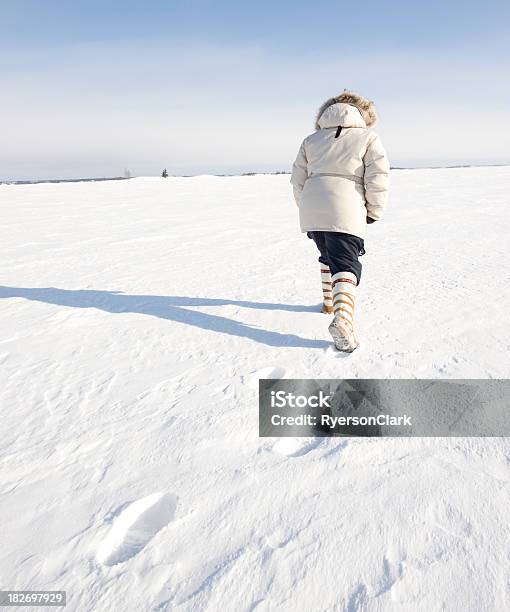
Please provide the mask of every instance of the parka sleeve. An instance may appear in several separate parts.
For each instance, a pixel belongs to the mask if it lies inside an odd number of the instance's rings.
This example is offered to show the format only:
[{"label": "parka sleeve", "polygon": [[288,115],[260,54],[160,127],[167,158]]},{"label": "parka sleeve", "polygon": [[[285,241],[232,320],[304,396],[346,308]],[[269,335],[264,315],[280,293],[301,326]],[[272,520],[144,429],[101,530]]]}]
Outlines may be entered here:
[{"label": "parka sleeve", "polygon": [[307,161],[304,141],[303,140],[292,168],[292,174],[290,182],[293,186],[294,197],[297,205],[299,206],[300,199],[304,184],[308,177],[307,165]]},{"label": "parka sleeve", "polygon": [[365,171],[364,176],[365,193],[367,216],[375,220],[380,220],[387,202],[389,183],[389,164],[387,156],[379,137],[376,134],[373,139],[369,142],[364,158]]}]

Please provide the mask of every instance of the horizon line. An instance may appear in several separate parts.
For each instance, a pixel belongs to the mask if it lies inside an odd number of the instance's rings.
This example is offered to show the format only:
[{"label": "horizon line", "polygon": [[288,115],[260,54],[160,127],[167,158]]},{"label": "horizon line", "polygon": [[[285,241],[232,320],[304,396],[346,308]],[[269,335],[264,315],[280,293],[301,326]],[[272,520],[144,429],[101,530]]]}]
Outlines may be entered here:
[{"label": "horizon line", "polygon": [[[106,177],[91,177],[51,179],[24,179],[18,180],[0,179],[0,184],[11,185],[20,185],[50,183],[63,183],[130,180],[134,178],[163,178],[160,174],[150,175],[116,176]],[[264,175],[291,175],[291,170],[285,170],[283,171],[256,171],[236,173],[208,173],[208,172],[193,174],[168,174],[168,178],[190,178],[202,176],[229,177],[251,176]],[[509,167],[510,163],[493,163],[489,164],[459,164],[440,166],[390,166],[390,170],[421,170],[474,168],[495,167]]]}]

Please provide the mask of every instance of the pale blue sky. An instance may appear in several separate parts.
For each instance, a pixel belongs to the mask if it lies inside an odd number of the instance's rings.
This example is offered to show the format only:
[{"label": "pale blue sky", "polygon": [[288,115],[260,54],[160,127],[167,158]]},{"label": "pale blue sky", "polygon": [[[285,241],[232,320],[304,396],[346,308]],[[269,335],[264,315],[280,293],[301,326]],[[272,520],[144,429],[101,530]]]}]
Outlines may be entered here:
[{"label": "pale blue sky", "polygon": [[394,165],[432,165],[466,163],[510,163],[509,2],[302,2],[148,1],[0,1],[0,179],[13,179],[120,175],[126,166],[135,174],[158,174],[165,165],[171,173],[228,172],[289,169],[301,139],[312,130],[315,111],[322,101],[346,87],[357,90],[376,101],[381,117],[378,129]]}]

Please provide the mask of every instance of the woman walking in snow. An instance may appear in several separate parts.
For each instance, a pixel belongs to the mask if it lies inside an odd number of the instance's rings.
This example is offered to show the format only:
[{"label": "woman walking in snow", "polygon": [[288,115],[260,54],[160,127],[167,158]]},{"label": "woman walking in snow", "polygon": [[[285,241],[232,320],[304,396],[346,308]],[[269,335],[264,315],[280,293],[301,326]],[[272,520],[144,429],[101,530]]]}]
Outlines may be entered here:
[{"label": "woman walking in snow", "polygon": [[362,266],[358,258],[365,253],[364,244],[366,225],[380,219],[387,201],[389,165],[385,151],[378,136],[368,129],[377,122],[377,114],[373,103],[355,92],[345,91],[338,96],[329,99],[319,109],[315,126],[315,132],[304,139],[294,162],[291,181],[299,211],[301,230],[314,240],[319,250],[324,303],[321,311],[335,316],[328,328],[338,350],[352,352],[359,344],[354,332],[353,321],[357,286],[360,282]]}]

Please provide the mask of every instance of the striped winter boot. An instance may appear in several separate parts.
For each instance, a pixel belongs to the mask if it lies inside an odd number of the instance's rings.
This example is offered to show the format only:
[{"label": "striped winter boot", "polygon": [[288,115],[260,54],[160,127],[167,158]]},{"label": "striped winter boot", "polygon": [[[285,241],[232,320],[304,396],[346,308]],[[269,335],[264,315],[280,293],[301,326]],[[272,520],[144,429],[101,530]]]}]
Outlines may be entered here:
[{"label": "striped winter boot", "polygon": [[321,274],[323,297],[323,304],[321,312],[327,314],[333,314],[332,287],[332,282],[330,269],[328,265],[320,262],[321,270]]},{"label": "striped winter boot", "polygon": [[333,338],[336,348],[341,351],[350,352],[354,351],[359,345],[354,333],[353,322],[355,304],[357,280],[356,276],[349,272],[338,272],[332,278],[332,284],[333,306],[335,316],[329,327],[330,334]]}]

